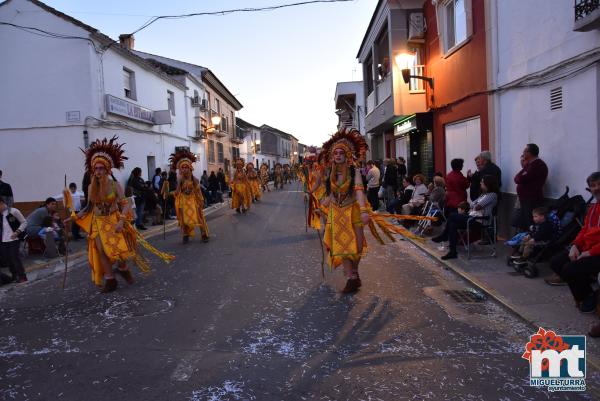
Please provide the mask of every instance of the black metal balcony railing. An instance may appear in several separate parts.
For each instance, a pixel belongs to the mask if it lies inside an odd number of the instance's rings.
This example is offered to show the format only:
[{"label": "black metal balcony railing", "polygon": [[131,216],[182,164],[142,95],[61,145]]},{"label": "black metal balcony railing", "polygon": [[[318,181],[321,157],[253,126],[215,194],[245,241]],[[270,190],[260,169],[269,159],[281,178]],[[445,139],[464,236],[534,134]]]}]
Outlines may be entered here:
[{"label": "black metal balcony railing", "polygon": [[600,8],[600,0],[575,0],[575,22],[585,17],[593,12],[599,8]]}]

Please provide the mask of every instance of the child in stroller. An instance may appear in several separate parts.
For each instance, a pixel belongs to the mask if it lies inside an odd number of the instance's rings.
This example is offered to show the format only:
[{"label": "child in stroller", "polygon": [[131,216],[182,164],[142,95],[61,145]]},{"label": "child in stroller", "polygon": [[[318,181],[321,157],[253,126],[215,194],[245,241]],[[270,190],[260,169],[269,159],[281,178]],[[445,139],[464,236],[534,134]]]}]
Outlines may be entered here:
[{"label": "child in stroller", "polygon": [[555,229],[553,238],[545,244],[540,247],[522,262],[517,265],[513,263],[514,259],[509,256],[507,259],[507,264],[514,267],[517,272],[522,273],[528,278],[532,278],[538,275],[537,263],[547,260],[552,256],[568,247],[577,235],[580,229],[585,216],[588,202],[580,195],[569,197],[569,187],[566,187],[565,193],[554,202],[550,209],[547,220],[552,221]]},{"label": "child in stroller", "polygon": [[536,254],[553,239],[557,239],[560,228],[560,222],[554,211],[550,217],[547,207],[539,207],[532,210],[533,224],[528,232],[522,239],[519,245],[515,245],[513,254],[510,258],[516,271],[521,271],[527,264],[528,259]]}]

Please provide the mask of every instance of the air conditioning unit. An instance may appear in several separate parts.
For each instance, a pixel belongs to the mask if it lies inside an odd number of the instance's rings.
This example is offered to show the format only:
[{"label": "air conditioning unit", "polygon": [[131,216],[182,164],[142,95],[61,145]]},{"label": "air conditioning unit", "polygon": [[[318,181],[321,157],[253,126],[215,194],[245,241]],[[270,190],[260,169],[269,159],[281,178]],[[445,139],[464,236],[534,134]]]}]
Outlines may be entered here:
[{"label": "air conditioning unit", "polygon": [[426,30],[426,25],[423,13],[414,12],[409,15],[409,21],[408,40],[417,40],[424,39],[424,35]]},{"label": "air conditioning unit", "polygon": [[192,106],[196,107],[200,107],[200,100],[198,96],[196,96],[191,98],[191,102]]}]

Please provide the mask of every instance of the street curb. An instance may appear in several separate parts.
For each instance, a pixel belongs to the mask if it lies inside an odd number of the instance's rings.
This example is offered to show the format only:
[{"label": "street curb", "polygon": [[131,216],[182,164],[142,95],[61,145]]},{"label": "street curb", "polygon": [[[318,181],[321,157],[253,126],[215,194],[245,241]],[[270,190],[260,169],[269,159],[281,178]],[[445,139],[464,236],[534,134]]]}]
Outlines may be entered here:
[{"label": "street curb", "polygon": [[[519,311],[517,307],[513,305],[495,291],[489,288],[464,270],[452,262],[441,260],[438,254],[418,241],[407,237],[403,237],[409,242],[434,259],[440,264],[446,267],[478,289],[497,302],[504,308],[511,313],[522,320],[530,326],[536,331],[542,326],[534,321],[534,319]],[[586,361],[598,371],[600,371],[600,366],[599,362],[589,355],[586,355]],[[587,339],[587,333],[585,333],[586,337]]]}]

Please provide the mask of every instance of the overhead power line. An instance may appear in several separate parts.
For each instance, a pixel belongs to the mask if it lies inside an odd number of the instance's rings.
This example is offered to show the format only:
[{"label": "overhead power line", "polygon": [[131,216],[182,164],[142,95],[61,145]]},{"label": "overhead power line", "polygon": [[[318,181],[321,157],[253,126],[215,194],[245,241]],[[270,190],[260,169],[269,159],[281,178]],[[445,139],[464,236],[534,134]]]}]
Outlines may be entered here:
[{"label": "overhead power line", "polygon": [[317,3],[331,3],[355,1],[353,0],[311,0],[299,2],[265,7],[242,8],[226,10],[206,12],[202,12],[174,15],[169,15],[155,16],[130,34],[135,34],[148,27],[157,21],[163,19],[179,19],[197,16],[222,16],[235,13],[246,12],[256,12],[271,11],[279,9],[294,7]]}]

